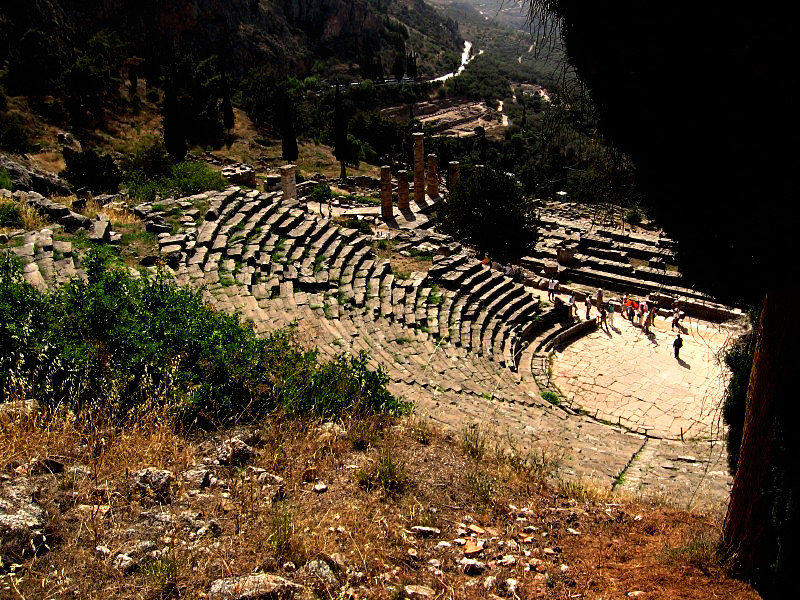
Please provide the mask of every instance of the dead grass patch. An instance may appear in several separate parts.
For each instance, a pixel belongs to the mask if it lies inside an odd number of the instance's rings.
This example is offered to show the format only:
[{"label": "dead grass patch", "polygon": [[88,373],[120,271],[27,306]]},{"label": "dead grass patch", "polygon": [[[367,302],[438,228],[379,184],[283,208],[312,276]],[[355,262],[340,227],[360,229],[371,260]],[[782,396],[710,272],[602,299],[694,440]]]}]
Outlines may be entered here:
[{"label": "dead grass patch", "polygon": [[[487,430],[466,445],[461,436],[443,432],[418,417],[403,420],[375,419],[367,428],[373,433],[367,446],[353,447],[359,420],[336,424],[274,416],[255,427],[211,434],[180,435],[157,415],[131,427],[89,426],[64,420],[45,423],[36,415],[3,423],[0,432],[0,466],[13,480],[34,457],[57,456],[65,465],[64,474],[35,476],[38,501],[47,509],[50,551],[27,559],[17,570],[15,584],[22,597],[140,598],[203,597],[215,579],[267,570],[307,585],[318,598],[336,597],[347,586],[364,598],[388,599],[405,584],[429,585],[441,598],[486,598],[485,578],[466,575],[458,564],[465,552],[456,539],[484,540],[485,547],[475,558],[492,566],[487,573],[496,577],[495,592],[506,596],[505,579],[516,579],[518,598],[621,597],[636,589],[658,598],[757,598],[745,584],[726,579],[705,551],[719,525],[703,516],[608,498],[571,497],[566,486],[551,487],[546,481],[557,474],[557,456],[515,451]],[[144,467],[168,468],[175,476],[171,504],[160,505],[138,492],[134,475]],[[251,462],[237,466],[215,464],[217,445],[237,434],[256,450]],[[315,558],[331,564],[337,583],[332,587],[308,575],[302,567]],[[125,575],[113,563],[119,552],[131,554],[139,568]],[[190,482],[185,473],[190,469],[208,470],[212,478],[206,488]],[[373,485],[363,486],[361,473],[367,473]],[[541,573],[527,565],[535,557]],[[273,483],[273,475],[283,479],[279,490]],[[314,491],[316,484],[325,484],[326,491]],[[432,528],[420,535],[414,527]],[[105,557],[97,546],[110,550]]]}]

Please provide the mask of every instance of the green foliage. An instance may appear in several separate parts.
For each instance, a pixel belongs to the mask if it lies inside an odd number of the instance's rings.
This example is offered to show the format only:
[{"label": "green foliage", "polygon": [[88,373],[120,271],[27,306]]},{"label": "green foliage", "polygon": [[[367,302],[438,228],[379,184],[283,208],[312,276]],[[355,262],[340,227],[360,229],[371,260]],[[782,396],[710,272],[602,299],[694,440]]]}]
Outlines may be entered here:
[{"label": "green foliage", "polygon": [[536,216],[531,202],[524,198],[519,184],[511,177],[488,168],[473,170],[461,178],[457,186],[452,190],[447,201],[438,205],[438,216],[442,230],[503,262],[519,258],[527,253],[536,241]]},{"label": "green foliage", "polygon": [[171,175],[173,163],[168,154],[163,140],[157,137],[148,137],[136,146],[133,153],[129,155],[122,161],[121,166],[126,180],[135,179],[157,179]]},{"label": "green foliage", "polygon": [[325,204],[334,197],[334,195],[329,185],[325,183],[321,183],[314,186],[311,193],[311,200],[321,204]]},{"label": "green foliage", "polygon": [[408,476],[405,463],[395,456],[394,450],[391,446],[382,449],[379,457],[377,461],[369,470],[363,469],[357,473],[357,478],[360,484],[367,489],[371,489],[376,485],[380,485],[386,492],[393,493],[402,493],[408,484]]},{"label": "green foliage", "polygon": [[349,217],[345,218],[337,218],[336,222],[344,227],[355,229],[364,234],[370,235],[372,232],[372,228],[370,224],[364,220],[359,219],[356,217]]},{"label": "green foliage", "polygon": [[66,168],[60,173],[75,189],[86,188],[94,192],[116,192],[122,179],[121,173],[112,157],[93,148],[78,152],[65,154]]},{"label": "green foliage", "polygon": [[556,406],[560,405],[561,400],[558,394],[552,391],[546,390],[541,393],[542,399]]},{"label": "green foliage", "polygon": [[315,353],[304,351],[295,341],[292,329],[279,331],[264,340],[234,317],[208,308],[197,291],[177,287],[162,274],[133,279],[126,270],[109,266],[109,258],[92,249],[83,261],[88,281],[74,279],[52,293],[41,293],[24,281],[20,264],[10,253],[0,254],[0,388],[5,399],[37,398],[45,411],[52,415],[65,410],[84,417],[100,414],[116,422],[136,418],[141,412],[161,405],[169,408],[179,423],[209,427],[256,419],[279,408],[292,415],[314,414],[327,418],[383,412],[401,414],[410,411],[410,405],[392,396],[385,387],[389,380],[382,370],[370,371],[365,354],[356,357],[340,356],[329,363],[317,364]]},{"label": "green foliage", "polygon": [[53,36],[49,35],[38,29],[30,29],[22,37],[18,44],[14,45],[9,57],[7,83],[9,92],[16,95],[46,95],[55,92],[67,61],[64,51]]},{"label": "green foliage", "polygon": [[755,330],[758,326],[759,311],[751,311],[749,317],[753,331],[737,340],[724,351],[722,358],[730,373],[730,377],[726,388],[722,407],[723,421],[728,428],[727,441],[728,469],[731,474],[735,475],[737,469],[744,425],[747,394],[757,339]]},{"label": "green foliage", "polygon": [[468,428],[464,430],[462,438],[462,447],[465,453],[476,462],[482,460],[485,454],[486,450],[487,435],[481,428]]},{"label": "green foliage", "polygon": [[126,173],[126,182],[129,195],[136,200],[151,202],[158,197],[165,198],[171,196],[184,197],[210,190],[221,190],[225,188],[227,183],[220,173],[212,169],[207,164],[196,162],[179,162],[170,168],[169,175],[151,179],[142,171],[136,170]]},{"label": "green foliage", "polygon": [[0,113],[0,149],[22,154],[28,151],[30,144],[26,128],[20,116],[16,114],[8,113]]},{"label": "green foliage", "polygon": [[3,168],[0,168],[0,189],[3,189],[11,191],[13,190],[13,182],[7,170]]}]

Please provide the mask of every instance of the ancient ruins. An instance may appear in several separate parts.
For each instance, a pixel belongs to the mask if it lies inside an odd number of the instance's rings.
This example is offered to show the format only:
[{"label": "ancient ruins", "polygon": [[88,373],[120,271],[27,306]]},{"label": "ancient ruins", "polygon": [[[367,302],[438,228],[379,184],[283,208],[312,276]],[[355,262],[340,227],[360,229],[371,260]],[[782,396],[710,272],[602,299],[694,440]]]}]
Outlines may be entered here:
[{"label": "ancient ruins", "polygon": [[[413,185],[407,172],[381,168],[380,207],[337,208],[329,214],[310,202],[310,187],[295,185],[295,166],[281,167],[281,191],[245,190],[239,187],[137,206],[134,211],[158,237],[162,262],[180,284],[201,288],[206,301],[220,310],[238,313],[262,334],[295,323],[301,338],[330,358],[341,352],[369,352],[371,367],[387,369],[391,391],[415,402],[417,413],[455,431],[468,427],[490,427],[515,448],[543,451],[562,458],[562,473],[591,479],[600,485],[647,495],[664,495],[695,506],[725,500],[728,482],[719,405],[724,374],[715,354],[736,328],[731,324],[740,314],[681,284],[671,241],[659,235],[599,227],[573,204],[541,203],[541,235],[535,250],[510,277],[501,265],[485,264],[457,241],[435,231],[431,209],[439,201],[440,177],[435,156],[425,161],[423,135],[414,138]],[[13,250],[25,263],[25,276],[34,286],[51,286],[81,272],[81,253],[68,242],[54,241],[51,228],[27,233]],[[657,301],[660,313],[649,336],[618,314],[610,330],[599,329],[595,318],[585,319],[583,299],[602,287],[608,299],[625,293]],[[394,272],[390,259],[376,253],[379,242],[397,256],[433,256],[427,270]],[[686,339],[681,363],[672,358],[670,316],[677,301],[686,315],[681,327]],[[30,193],[27,199],[66,228],[74,226],[74,214]],[[173,235],[163,215],[172,208],[183,211],[181,232]],[[341,217],[363,220],[372,226],[372,235],[339,225]],[[574,291],[578,304],[578,317],[569,317],[563,305]],[[448,164],[448,186],[454,186],[459,176],[459,163]],[[547,302],[547,281],[557,277],[556,303]]]}]

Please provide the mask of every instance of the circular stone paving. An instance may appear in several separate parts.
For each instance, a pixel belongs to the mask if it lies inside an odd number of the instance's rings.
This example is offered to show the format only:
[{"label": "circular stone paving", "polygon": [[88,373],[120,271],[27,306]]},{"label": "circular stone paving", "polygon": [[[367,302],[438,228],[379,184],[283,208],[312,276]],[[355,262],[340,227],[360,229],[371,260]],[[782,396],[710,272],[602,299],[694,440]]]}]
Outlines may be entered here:
[{"label": "circular stone paving", "polygon": [[718,359],[719,351],[734,334],[729,328],[687,318],[683,321],[683,344],[678,361],[674,356],[673,343],[677,332],[670,329],[671,319],[657,318],[649,336],[638,327],[618,315],[610,332],[600,329],[568,346],[563,352],[557,352],[553,362],[553,379],[568,403],[599,419],[622,425],[638,432],[669,439],[720,439],[722,424],[720,405],[726,382],[726,368]]}]

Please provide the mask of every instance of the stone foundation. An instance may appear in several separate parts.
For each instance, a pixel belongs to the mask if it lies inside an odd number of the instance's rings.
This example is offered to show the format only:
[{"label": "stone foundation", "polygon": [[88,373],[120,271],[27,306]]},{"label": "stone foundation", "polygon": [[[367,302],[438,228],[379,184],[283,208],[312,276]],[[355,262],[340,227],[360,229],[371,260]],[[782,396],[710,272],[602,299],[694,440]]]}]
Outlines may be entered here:
[{"label": "stone foundation", "polygon": [[385,219],[393,217],[392,190],[392,185],[391,166],[381,166],[381,217]]},{"label": "stone foundation", "polygon": [[408,173],[406,170],[402,170],[397,173],[398,191],[398,207],[400,211],[406,211],[410,210],[409,183]]}]

